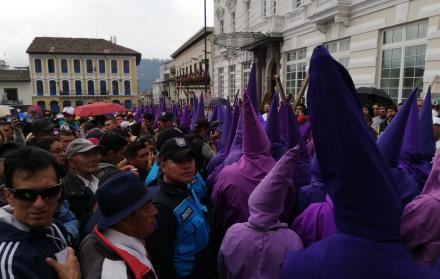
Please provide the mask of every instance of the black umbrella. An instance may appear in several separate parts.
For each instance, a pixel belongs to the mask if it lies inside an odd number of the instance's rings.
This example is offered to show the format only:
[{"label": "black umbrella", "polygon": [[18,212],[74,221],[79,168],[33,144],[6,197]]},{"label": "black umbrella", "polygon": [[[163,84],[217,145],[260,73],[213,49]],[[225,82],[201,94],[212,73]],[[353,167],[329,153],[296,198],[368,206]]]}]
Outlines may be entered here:
[{"label": "black umbrella", "polygon": [[361,105],[372,105],[375,103],[386,106],[387,107],[395,106],[394,102],[392,100],[385,91],[377,88],[371,87],[361,87],[357,89],[357,96],[359,101]]},{"label": "black umbrella", "polygon": [[212,107],[216,106],[218,104],[225,105],[227,104],[227,100],[224,98],[218,97],[214,97],[216,98],[212,98],[209,103],[209,106]]}]

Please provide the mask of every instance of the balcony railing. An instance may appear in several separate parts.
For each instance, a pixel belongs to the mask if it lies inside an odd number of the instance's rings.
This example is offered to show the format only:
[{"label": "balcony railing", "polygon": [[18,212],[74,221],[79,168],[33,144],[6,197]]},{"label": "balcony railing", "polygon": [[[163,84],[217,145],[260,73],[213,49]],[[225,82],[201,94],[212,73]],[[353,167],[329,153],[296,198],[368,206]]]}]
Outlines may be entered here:
[{"label": "balcony railing", "polygon": [[67,99],[82,98],[80,99],[89,98],[107,98],[121,96],[134,96],[134,95],[131,91],[130,94],[125,94],[125,92],[120,92],[116,95],[114,94],[110,91],[105,91],[103,92],[99,91],[95,91],[94,94],[89,94],[89,92],[88,91],[84,91],[78,92],[74,90],[71,90],[67,92],[63,91],[59,91],[56,95],[51,94],[45,91],[43,95],[34,95],[34,97],[59,97],[63,99]]},{"label": "balcony railing", "polygon": [[209,75],[199,74],[188,74],[190,75],[176,77],[176,84],[177,84],[181,86],[202,85],[211,83],[210,82],[210,79]]},{"label": "balcony railing", "polygon": [[1,102],[1,105],[15,106],[16,105],[23,105],[23,100],[9,100],[5,98],[3,98]]}]

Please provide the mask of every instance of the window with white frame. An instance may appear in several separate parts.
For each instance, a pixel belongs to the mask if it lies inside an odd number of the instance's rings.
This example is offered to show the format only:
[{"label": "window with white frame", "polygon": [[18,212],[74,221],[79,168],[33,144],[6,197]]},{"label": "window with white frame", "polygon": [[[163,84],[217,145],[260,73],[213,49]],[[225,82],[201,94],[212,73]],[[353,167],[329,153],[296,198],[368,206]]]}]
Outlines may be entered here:
[{"label": "window with white frame", "polygon": [[246,89],[247,89],[249,81],[252,64],[252,62],[251,61],[247,61],[242,64],[243,70],[242,69],[243,77],[243,84],[242,89],[244,93]]},{"label": "window with white frame", "polygon": [[419,87],[419,93],[423,88],[423,79],[425,67],[425,61],[428,23],[426,20],[419,22],[413,23],[384,30],[382,36],[381,63],[380,84],[380,88],[384,90],[396,103],[404,101],[409,95],[415,87]]},{"label": "window with white frame", "polygon": [[296,8],[300,7],[303,3],[303,0],[292,0],[293,7]]},{"label": "window with white frame", "polygon": [[265,18],[267,15],[267,0],[262,0],[262,14]]},{"label": "window with white frame", "polygon": [[299,90],[304,80],[306,73],[306,64],[307,66],[306,56],[307,48],[303,48],[301,49],[295,50],[287,52],[286,70],[286,94],[292,94],[296,98]]},{"label": "window with white frame", "polygon": [[246,22],[246,26],[249,27],[250,21],[250,1],[246,1],[248,2],[245,2],[245,11],[246,19],[245,17]]},{"label": "window with white frame", "polygon": [[235,11],[231,13],[231,32],[234,33],[236,29],[236,22]]},{"label": "window with white frame", "polygon": [[235,65],[230,65],[228,69],[229,71],[228,84],[229,82],[228,90],[229,88],[229,96],[230,100],[234,99],[235,94],[236,90],[236,76]]},{"label": "window with white frame", "polygon": [[276,0],[272,0],[271,5],[271,7],[272,15],[276,15],[277,13],[277,2]]},{"label": "window with white frame", "polygon": [[218,68],[218,97],[223,97],[224,95],[224,68],[222,67],[220,68]]},{"label": "window with white frame", "polygon": [[344,39],[343,39],[326,43],[324,45],[333,57],[336,60],[346,68],[348,69],[349,64],[350,50],[350,38],[346,38]]}]

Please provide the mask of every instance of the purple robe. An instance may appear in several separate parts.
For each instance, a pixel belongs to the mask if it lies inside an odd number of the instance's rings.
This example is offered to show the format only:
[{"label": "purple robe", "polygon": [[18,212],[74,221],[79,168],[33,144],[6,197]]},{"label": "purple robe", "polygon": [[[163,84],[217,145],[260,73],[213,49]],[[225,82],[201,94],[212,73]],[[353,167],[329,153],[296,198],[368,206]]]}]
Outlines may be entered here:
[{"label": "purple robe", "polygon": [[305,209],[303,213],[298,216],[293,223],[291,227],[301,238],[305,248],[316,242],[330,235],[335,233],[337,230],[333,215],[333,204],[330,197],[327,195],[324,202],[318,203],[313,203]]},{"label": "purple robe", "polygon": [[255,189],[250,196],[248,201],[250,214],[248,222],[236,224],[229,228],[222,243],[219,254],[218,261],[218,268],[219,278],[250,278],[254,279],[267,278],[279,278],[283,261],[288,251],[295,251],[303,248],[302,243],[298,235],[287,227],[287,223],[280,223],[280,217],[288,203],[281,203],[278,201],[286,199],[290,188],[294,189],[292,171],[295,172],[294,165],[296,149],[291,149],[286,153]]},{"label": "purple robe", "polygon": [[421,194],[405,207],[401,222],[401,226],[402,242],[407,249],[412,253],[414,259],[432,266],[440,256],[440,168],[440,155],[433,160],[434,165],[426,184]]},{"label": "purple robe", "polygon": [[415,278],[431,279],[440,278],[440,274],[433,270],[425,266],[414,263],[409,254],[399,243],[387,243],[377,242],[341,233],[336,233],[314,244],[305,250],[294,252],[290,252],[285,260],[281,277],[283,279],[374,279],[417,279]]}]

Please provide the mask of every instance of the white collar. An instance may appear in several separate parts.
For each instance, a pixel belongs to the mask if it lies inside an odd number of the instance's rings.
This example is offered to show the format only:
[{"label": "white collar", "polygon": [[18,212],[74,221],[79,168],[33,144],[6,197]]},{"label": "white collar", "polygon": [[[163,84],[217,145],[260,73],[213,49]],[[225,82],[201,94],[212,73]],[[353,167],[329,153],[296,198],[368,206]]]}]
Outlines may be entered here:
[{"label": "white collar", "polygon": [[98,187],[99,183],[99,179],[93,175],[91,180],[87,180],[87,179],[83,177],[78,174],[76,175],[84,182],[85,186],[89,188],[94,193],[95,193]]},{"label": "white collar", "polygon": [[112,244],[121,249],[127,252],[139,260],[151,270],[155,273],[153,266],[148,257],[147,252],[143,243],[137,238],[129,236],[121,232],[117,231],[113,229],[106,229],[101,232]]}]

